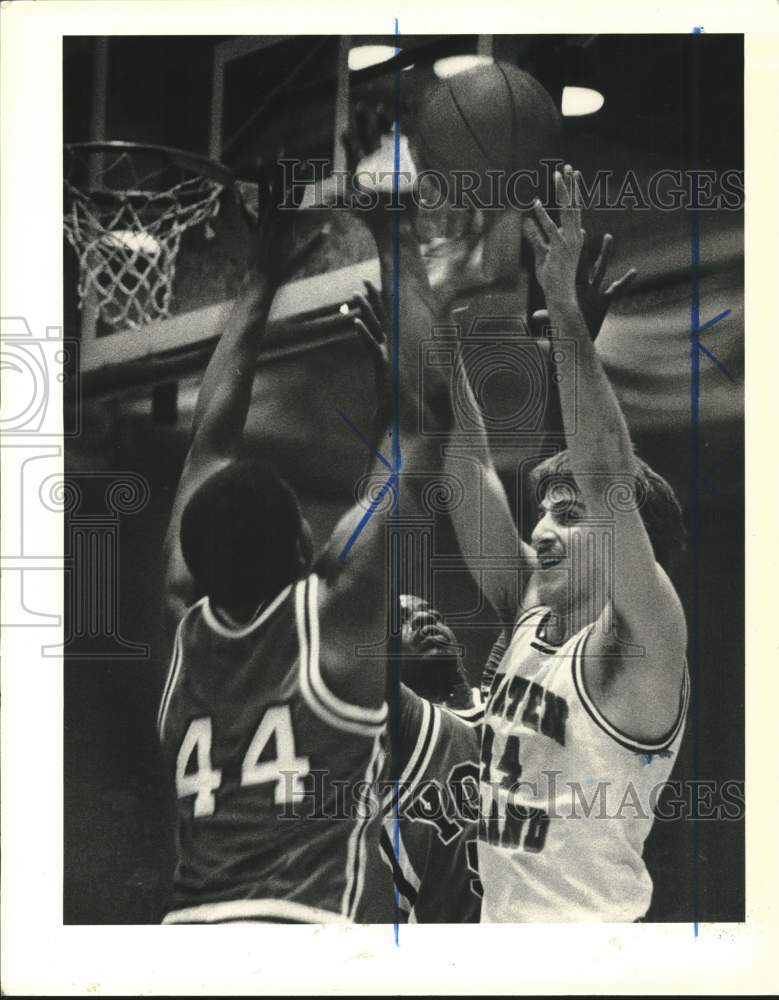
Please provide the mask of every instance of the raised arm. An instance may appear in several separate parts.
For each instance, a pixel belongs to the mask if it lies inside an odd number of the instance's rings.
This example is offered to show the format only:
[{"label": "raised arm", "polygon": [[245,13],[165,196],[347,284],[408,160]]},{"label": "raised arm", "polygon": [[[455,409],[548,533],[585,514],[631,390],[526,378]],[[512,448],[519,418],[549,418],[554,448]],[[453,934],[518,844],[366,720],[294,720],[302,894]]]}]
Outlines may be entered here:
[{"label": "raised arm", "polygon": [[254,237],[254,250],[235,303],[203,377],[193,419],[190,445],[174,499],[164,545],[165,569],[165,611],[168,630],[173,632],[185,608],[196,598],[191,577],[182,556],[179,533],[182,514],[190,498],[205,479],[234,459],[240,448],[251,397],[259,345],[265,331],[268,314],[277,288],[310,249],[313,239],[294,249],[291,230],[293,213],[276,209],[278,194],[269,183],[264,213]]},{"label": "raised arm", "polygon": [[[389,549],[386,517],[391,507],[400,519],[423,510],[424,490],[442,474],[441,436],[420,435],[420,421],[446,435],[452,422],[448,383],[441,377],[419,381],[420,344],[431,336],[438,310],[418,244],[409,196],[414,177],[399,177],[399,190],[393,194],[391,176],[380,191],[355,186],[353,192],[359,199],[354,215],[368,226],[376,242],[381,270],[381,304],[371,293],[360,301],[368,326],[380,321],[377,312],[387,313],[387,349],[384,376],[377,367],[377,391],[389,402],[377,409],[391,414],[389,426],[385,423],[375,449],[382,455],[374,460],[375,493],[384,495],[374,511],[368,511],[366,503],[354,505],[339,521],[320,567],[328,585],[320,605],[323,622],[331,621],[333,627],[328,631],[340,660],[332,666],[332,674],[353,675],[347,684],[354,684],[355,669],[355,646],[370,639],[378,646],[387,629],[392,595],[389,591]],[[352,171],[368,150],[353,130],[345,143]],[[372,127],[361,129],[363,140]]]},{"label": "raised arm", "polygon": [[[469,477],[468,501],[451,514],[460,547],[477,585],[504,625],[510,627],[522,610],[533,606],[538,600],[532,569],[535,563],[535,551],[521,539],[503,486],[494,465],[486,429],[463,365],[458,372],[460,395],[468,409],[470,427],[466,435],[453,430],[445,464],[446,472]],[[596,338],[612,301],[627,289],[636,276],[631,270],[619,280],[605,286],[604,279],[613,240],[608,233],[602,240],[597,256],[582,257],[576,274],[576,294],[592,340]],[[474,282],[472,262],[476,254],[466,239],[458,257],[457,252],[437,261],[441,286],[451,294],[461,283],[466,290]],[[562,433],[562,420],[554,372],[549,364],[545,421],[548,432]],[[540,335],[550,322],[548,310],[538,310],[532,317],[534,332]]]},{"label": "raised arm", "polygon": [[[614,725],[639,738],[654,739],[668,730],[678,710],[680,686],[682,682],[686,631],[681,604],[666,574],[656,562],[653,547],[639,511],[637,467],[628,428],[617,399],[602,366],[576,296],[575,282],[583,236],[575,173],[568,167],[555,178],[561,210],[561,227],[557,228],[539,202],[535,208],[535,220],[527,224],[526,233],[534,248],[537,276],[545,294],[551,323],[558,328],[561,336],[576,341],[576,372],[568,371],[560,384],[567,448],[585,519],[603,519],[613,525],[614,573],[609,599],[587,647],[585,674],[593,698]],[[614,624],[620,641],[644,648],[643,656],[619,657],[620,644],[614,643]],[[616,501],[610,487],[629,482],[635,499],[627,503]]]}]

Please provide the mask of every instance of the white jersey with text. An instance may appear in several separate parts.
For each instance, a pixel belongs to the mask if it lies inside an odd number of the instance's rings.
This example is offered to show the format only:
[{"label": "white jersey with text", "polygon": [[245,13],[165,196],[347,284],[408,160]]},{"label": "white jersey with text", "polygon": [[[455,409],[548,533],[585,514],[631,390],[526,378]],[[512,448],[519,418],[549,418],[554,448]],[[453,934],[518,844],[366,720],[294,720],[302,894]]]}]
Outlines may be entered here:
[{"label": "white jersey with text", "polygon": [[481,922],[636,921],[644,916],[651,901],[652,883],[641,854],[651,827],[655,802],[672,769],[682,736],[689,694],[689,679],[685,668],[678,719],[664,740],[644,744],[619,731],[601,714],[587,693],[582,668],[592,624],[556,648],[543,638],[551,609],[539,606],[520,617],[503,659],[490,681],[486,700],[481,755],[481,813],[479,829],[479,869],[484,891]]}]

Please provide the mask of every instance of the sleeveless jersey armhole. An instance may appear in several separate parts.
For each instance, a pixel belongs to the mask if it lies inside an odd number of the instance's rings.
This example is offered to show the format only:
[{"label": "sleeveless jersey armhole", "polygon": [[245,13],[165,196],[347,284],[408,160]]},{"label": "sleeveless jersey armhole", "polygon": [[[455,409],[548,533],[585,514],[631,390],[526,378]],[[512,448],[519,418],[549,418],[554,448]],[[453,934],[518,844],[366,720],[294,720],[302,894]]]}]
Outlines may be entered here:
[{"label": "sleeveless jersey armhole", "polygon": [[157,715],[157,728],[159,739],[163,740],[165,722],[172,695],[178,681],[182,663],[182,634],[185,622],[195,608],[201,607],[206,600],[205,596],[185,610],[179,622],[176,631],[173,651]]},{"label": "sleeveless jersey armhole", "polygon": [[668,750],[677,738],[684,725],[689,703],[690,685],[688,665],[685,660],[677,719],[667,734],[657,741],[641,741],[632,737],[613,725],[597,707],[587,690],[584,675],[584,657],[587,640],[592,633],[592,626],[589,626],[576,641],[572,655],[572,672],[574,684],[580,701],[593,722],[612,739],[623,747],[638,753],[658,753]]},{"label": "sleeveless jersey armhole", "polygon": [[344,731],[372,736],[381,731],[386,722],[388,711],[386,702],[375,709],[348,702],[331,691],[322,674],[320,660],[320,633],[318,591],[319,576],[315,573],[297,583],[295,589],[295,613],[299,644],[299,670],[300,688],[310,708],[324,721]]}]

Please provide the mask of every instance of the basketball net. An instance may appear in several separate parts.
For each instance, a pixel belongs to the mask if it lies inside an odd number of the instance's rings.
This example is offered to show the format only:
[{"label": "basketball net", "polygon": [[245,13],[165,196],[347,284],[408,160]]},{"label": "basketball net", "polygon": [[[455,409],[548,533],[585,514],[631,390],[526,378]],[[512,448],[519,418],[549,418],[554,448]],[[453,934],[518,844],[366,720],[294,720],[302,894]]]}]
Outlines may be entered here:
[{"label": "basketball net", "polygon": [[169,155],[175,151],[147,148],[131,149],[122,144],[76,144],[66,147],[64,177],[65,201],[64,230],[79,260],[78,305],[83,309],[87,300],[97,308],[102,321],[113,330],[138,329],[152,321],[170,317],[177,257],[183,232],[217,215],[225,178],[210,177],[200,171],[202,164]]}]

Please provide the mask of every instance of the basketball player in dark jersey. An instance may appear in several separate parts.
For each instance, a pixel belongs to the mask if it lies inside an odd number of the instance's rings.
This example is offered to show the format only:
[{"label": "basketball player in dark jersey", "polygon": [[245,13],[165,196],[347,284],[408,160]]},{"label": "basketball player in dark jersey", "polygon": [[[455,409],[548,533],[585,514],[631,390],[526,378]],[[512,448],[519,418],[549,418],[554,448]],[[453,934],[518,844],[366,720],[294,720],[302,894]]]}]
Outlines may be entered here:
[{"label": "basketball player in dark jersey", "polygon": [[391,870],[396,888],[400,921],[414,923],[478,923],[482,892],[477,869],[479,723],[482,714],[473,702],[473,696],[457,650],[455,638],[438,613],[423,600],[411,595],[401,595],[402,651],[399,740],[400,744],[399,776],[396,789],[388,788],[382,804],[384,823],[381,839],[383,858]]},{"label": "basketball player in dark jersey", "polygon": [[[356,649],[387,634],[387,595],[384,517],[358,504],[342,518],[313,570],[311,535],[292,489],[271,465],[242,454],[243,430],[251,395],[258,349],[276,290],[298,261],[291,240],[292,212],[280,210],[270,196],[256,241],[255,267],[250,270],[203,379],[193,420],[192,439],[175,499],[165,546],[168,626],[174,654],[159,713],[159,733],[177,792],[177,861],[169,923],[241,921],[334,922],[391,918],[392,887],[389,878],[372,884],[385,867],[369,860],[378,849],[381,820],[374,796],[383,761],[387,711],[383,662],[359,660]],[[400,388],[399,425],[404,472],[389,476],[386,489],[408,512],[440,465],[439,449],[416,434],[421,410],[444,433],[452,420],[445,381],[421,401],[416,378],[407,378]],[[426,286],[420,289],[419,254],[412,222],[405,213],[397,222],[400,275],[393,274],[389,213],[379,210],[366,217],[378,242],[385,290],[396,277],[411,294],[399,303],[400,367],[410,373],[418,362],[418,341],[432,325]],[[387,358],[384,342],[366,303],[366,324],[356,323],[375,360],[378,386],[377,449],[388,419]]]}]

